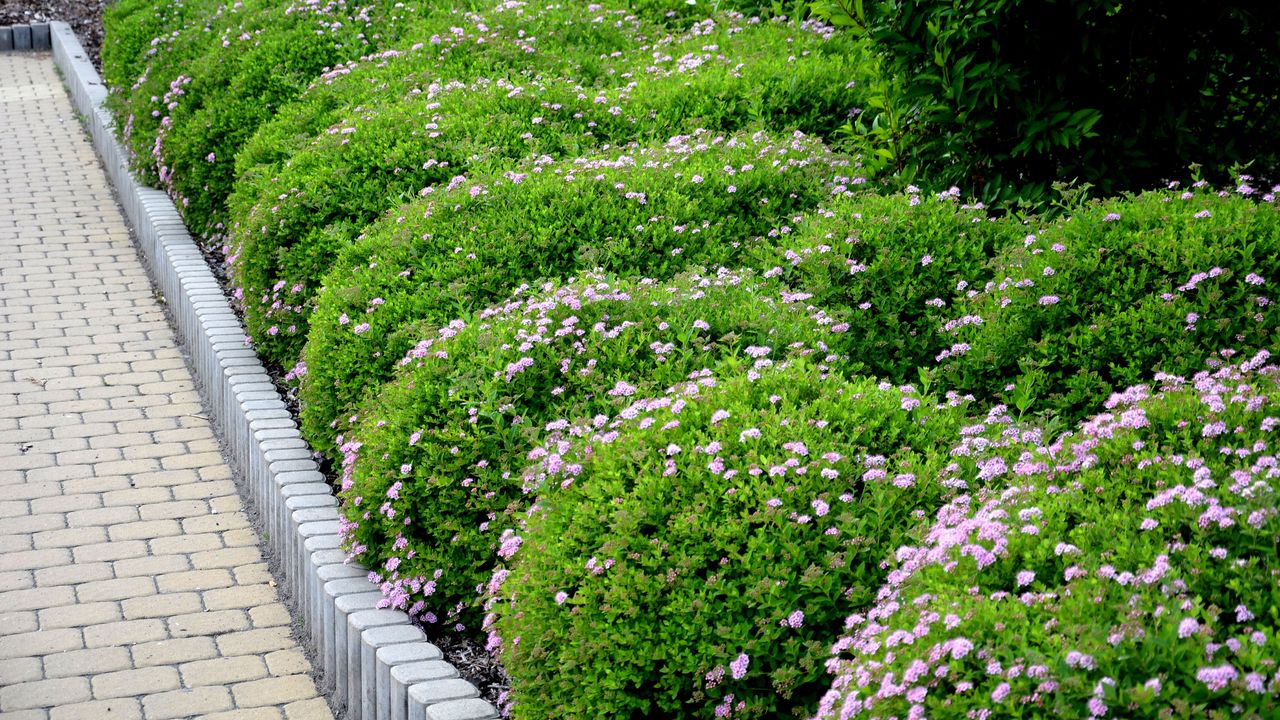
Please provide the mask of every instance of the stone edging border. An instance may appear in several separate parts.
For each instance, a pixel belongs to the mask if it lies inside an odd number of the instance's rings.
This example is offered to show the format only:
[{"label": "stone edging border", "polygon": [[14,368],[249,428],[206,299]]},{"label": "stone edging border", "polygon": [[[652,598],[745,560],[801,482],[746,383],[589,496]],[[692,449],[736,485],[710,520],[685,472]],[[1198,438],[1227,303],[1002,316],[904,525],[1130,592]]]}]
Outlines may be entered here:
[{"label": "stone edging border", "polygon": [[170,307],[175,328],[187,350],[231,460],[238,468],[261,520],[263,540],[279,559],[284,582],[323,672],[323,687],[336,710],[351,720],[491,720],[498,713],[441,655],[403,611],[374,608],[382,595],[366,578],[368,570],[346,562],[346,553],[339,548],[337,501],[254,350],[244,347],[245,332],[168,196],[162,191],[142,186],[128,169],[127,158],[113,134],[114,120],[104,104],[108,91],[70,27],[64,22],[48,23],[55,63],[62,73],[77,110],[84,115],[94,145],[114,185],[154,281]]},{"label": "stone edging border", "polygon": [[51,51],[51,23],[33,23],[8,26],[0,26],[0,52],[17,51]]}]

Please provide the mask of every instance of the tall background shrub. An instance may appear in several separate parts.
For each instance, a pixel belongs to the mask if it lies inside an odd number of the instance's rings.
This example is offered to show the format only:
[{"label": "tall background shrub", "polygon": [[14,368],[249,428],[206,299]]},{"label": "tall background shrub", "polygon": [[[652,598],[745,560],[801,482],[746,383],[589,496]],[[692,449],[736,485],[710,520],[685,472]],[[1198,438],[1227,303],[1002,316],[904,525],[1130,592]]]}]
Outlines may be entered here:
[{"label": "tall background shrub", "polygon": [[1280,12],[1270,3],[1180,3],[1100,0],[1031,2],[1016,0],[928,0],[921,2],[818,0],[817,12],[848,31],[868,38],[879,56],[883,74],[877,99],[850,123],[850,130],[876,148],[885,164],[935,182],[957,184],[990,200],[1044,199],[1051,182],[1074,179],[1092,184],[1103,194],[1152,186],[1182,173],[1190,162],[1223,171],[1235,163],[1255,162],[1258,175],[1273,175],[1280,161],[1280,75],[1274,68],[1280,53]]}]

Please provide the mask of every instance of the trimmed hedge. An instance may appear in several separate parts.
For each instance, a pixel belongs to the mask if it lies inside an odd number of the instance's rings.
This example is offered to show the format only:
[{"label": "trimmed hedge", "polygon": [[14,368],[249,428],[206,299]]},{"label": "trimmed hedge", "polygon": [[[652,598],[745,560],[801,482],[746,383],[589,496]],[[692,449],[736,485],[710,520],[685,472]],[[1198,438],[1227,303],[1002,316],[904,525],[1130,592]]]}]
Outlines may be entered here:
[{"label": "trimmed hedge", "polygon": [[757,263],[777,272],[792,286],[812,294],[814,304],[830,311],[834,325],[845,330],[836,345],[858,371],[898,383],[918,381],[920,368],[932,367],[935,356],[953,342],[942,326],[955,315],[953,305],[964,286],[982,286],[995,274],[993,259],[1020,244],[1028,228],[1010,217],[994,218],[980,205],[961,204],[953,194],[924,198],[916,191],[888,196],[865,194],[839,199],[797,223],[779,228],[777,241]]},{"label": "trimmed hedge", "polygon": [[[121,135],[133,151],[137,167],[157,180],[173,194],[193,229],[200,233],[209,228],[216,210],[231,188],[234,152],[262,119],[298,93],[312,75],[338,58],[353,57],[368,51],[370,38],[395,26],[400,17],[373,20],[357,9],[338,4],[295,7],[267,0],[250,0],[229,5],[198,0],[181,12],[173,13],[154,41],[140,76],[113,88],[116,111],[126,120]],[[107,66],[107,77],[121,76],[132,67],[123,55],[118,66]],[[118,18],[125,34],[136,13]],[[107,33],[114,38],[116,15],[108,15]]]},{"label": "trimmed hedge", "polygon": [[[495,573],[491,647],[500,646],[503,665],[513,680],[513,718],[663,717],[667,718],[796,717],[813,708],[829,682],[823,663],[850,607],[869,604],[885,575],[882,564],[954,492],[942,481],[951,470],[946,450],[962,424],[964,412],[906,388],[824,375],[807,362],[780,362],[775,368],[725,374],[711,390],[679,387],[665,399],[637,401],[613,423],[584,423],[549,436],[540,454],[539,501],[525,531],[507,537],[503,549],[517,551],[513,568]],[[783,354],[765,347],[747,351],[762,365]]]},{"label": "trimmed hedge", "polygon": [[831,193],[834,182],[849,162],[799,134],[783,141],[762,132],[747,136],[723,136],[702,132],[674,138],[663,146],[636,147],[601,158],[582,158],[556,163],[533,162],[490,182],[459,180],[371,226],[365,239],[346,251],[326,280],[310,324],[301,389],[303,432],[314,447],[333,456],[335,428],[390,376],[393,364],[417,341],[415,324],[462,319],[505,297],[513,286],[538,280],[564,278],[595,267],[620,276],[670,278],[688,267],[730,265],[780,218],[809,209]]},{"label": "trimmed hedge", "polygon": [[[893,716],[1154,716],[1185,711],[1264,716],[1280,686],[1269,638],[1275,631],[1273,387],[1280,372],[1260,359],[1216,370],[1277,340],[1280,224],[1272,193],[1177,188],[1067,208],[1068,219],[995,215],[949,193],[859,194],[865,168],[821,143],[847,118],[862,118],[868,147],[909,126],[870,128],[866,119],[888,108],[864,42],[820,23],[779,17],[802,6],[731,0],[714,12],[680,0],[464,8],[374,4],[121,0],[107,10],[106,72],[125,139],[209,243],[225,243],[256,347],[298,380],[304,433],[340,469],[345,538],[394,606],[444,631],[488,634],[515,683],[504,703],[517,718]],[[1166,389],[1158,398],[1142,387],[1106,397],[1155,373]],[[1102,405],[1108,412],[1051,441],[1049,435]],[[975,394],[991,410],[965,420]]]},{"label": "trimmed hedge", "polygon": [[[376,216],[414,197],[422,189],[465,173],[477,177],[510,169],[521,157],[571,157],[634,141],[662,140],[693,127],[732,132],[752,122],[826,132],[852,92],[825,92],[857,75],[860,56],[855,45],[834,40],[822,31],[778,23],[754,23],[730,16],[724,23],[663,46],[658,58],[620,65],[623,87],[596,91],[575,81],[487,80],[424,83],[405,92],[377,91],[362,77],[350,83],[349,107],[284,165],[247,169],[232,200],[230,255],[236,285],[243,292],[247,326],[258,348],[270,361],[287,368],[297,362],[307,331],[307,315],[321,279],[339,254]],[[433,53],[421,49],[389,62],[396,76],[450,71]],[[325,92],[314,103],[320,116],[332,93]],[[471,67],[470,72],[494,70]]]},{"label": "trimmed hedge", "polygon": [[1157,371],[1184,375],[1204,367],[1204,361],[1220,348],[1248,352],[1275,346],[1280,319],[1272,290],[1280,279],[1280,207],[1233,193],[1167,190],[1088,205],[1066,220],[1043,227],[1001,258],[997,279],[983,286],[971,285],[952,307],[950,346],[938,360],[937,373],[944,384],[1015,403],[1018,397],[1032,409],[1075,419],[1109,394],[1143,381]]},{"label": "trimmed hedge", "polygon": [[247,194],[238,186],[244,206],[252,203],[262,188],[253,186],[271,177],[295,153],[301,151],[325,130],[364,108],[396,102],[435,83],[466,82],[480,78],[503,79],[524,84],[566,77],[586,86],[614,84],[621,70],[633,63],[632,55],[662,38],[662,32],[620,9],[609,10],[597,5],[569,4],[533,6],[520,3],[502,3],[485,14],[452,8],[443,24],[426,23],[399,42],[396,47],[335,65],[313,79],[307,90],[257,131],[236,155],[238,181],[251,184]]},{"label": "trimmed hedge", "polygon": [[[1179,716],[1267,718],[1273,715],[1280,682],[1276,674],[1277,604],[1275,454],[1280,371],[1262,355],[1187,379],[1164,375],[1158,396],[1145,386],[1129,389],[1106,402],[1107,411],[1051,443],[1026,443],[1003,491],[957,498],[941,512],[921,543],[897,551],[891,576],[873,606],[851,603],[847,634],[834,645],[834,681],[817,717],[1107,717],[1162,718]],[[987,474],[1008,473],[1004,463]]]},{"label": "trimmed hedge", "polygon": [[430,333],[402,358],[394,379],[360,410],[358,422],[344,439],[341,490],[352,552],[379,573],[389,604],[426,621],[478,628],[479,598],[475,589],[489,578],[506,528],[531,504],[522,474],[528,458],[546,435],[573,419],[610,417],[635,394],[652,395],[719,367],[750,363],[743,349],[771,342],[788,354],[825,356],[821,330],[802,305],[791,303],[777,283],[723,270],[713,275],[682,276],[669,284],[647,281],[614,283],[596,275],[511,300],[465,322],[458,320]]},{"label": "trimmed hedge", "polygon": [[[530,24],[520,4],[503,4],[486,16],[453,8],[425,8],[420,11],[401,3],[353,7],[345,4],[283,4],[266,0],[250,0],[229,5],[206,2],[173,17],[174,28],[162,34],[139,79],[128,93],[118,91],[117,110],[127,119],[124,133],[142,170],[151,172],[182,207],[189,226],[201,233],[216,233],[224,219],[225,205],[236,179],[236,155],[257,129],[302,93],[323,72],[342,73],[363,56],[367,62],[386,57],[388,48],[420,42],[435,56],[460,73],[524,64],[536,66],[535,38],[518,36],[527,27],[549,29],[544,37],[564,38],[564,46],[587,58],[587,62],[565,62],[553,52],[548,68],[577,69],[594,64],[600,51],[618,42],[614,35],[632,37],[638,24],[621,10],[591,9],[546,14],[547,25]],[[130,71],[127,50],[107,74],[119,77]],[[140,35],[129,26],[139,11],[118,18],[123,35]],[[606,29],[598,32],[591,26],[613,15],[617,23],[598,23]],[[527,13],[532,18],[543,18],[544,13]],[[513,21],[510,34],[503,21]]]},{"label": "trimmed hedge", "polygon": [[981,205],[960,204],[951,193],[930,197],[913,192],[887,197],[866,193],[839,199],[802,220],[775,229],[776,246],[764,246],[754,264],[777,274],[829,312],[833,324],[848,331],[832,344],[861,371],[896,382],[922,381],[1067,421],[1077,420],[1100,400],[1159,371],[1185,373],[1203,367],[1204,360],[1225,347],[1248,353],[1275,344],[1279,316],[1269,290],[1280,278],[1280,214],[1270,193],[1259,201],[1241,192],[1169,189],[1080,206],[1071,217],[1049,220],[989,216]]}]

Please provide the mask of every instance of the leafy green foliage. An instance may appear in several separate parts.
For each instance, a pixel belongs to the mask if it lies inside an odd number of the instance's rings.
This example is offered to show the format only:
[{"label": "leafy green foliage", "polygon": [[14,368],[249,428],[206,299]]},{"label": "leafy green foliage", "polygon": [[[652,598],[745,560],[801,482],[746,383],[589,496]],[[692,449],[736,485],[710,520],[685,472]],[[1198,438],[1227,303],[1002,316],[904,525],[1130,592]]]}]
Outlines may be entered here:
[{"label": "leafy green foliage", "polygon": [[853,605],[846,636],[836,643],[838,677],[816,716],[824,719],[852,715],[871,705],[881,714],[964,717],[971,713],[1034,718],[1073,717],[1268,717],[1277,691],[1275,638],[1278,630],[1275,549],[1277,514],[1274,494],[1277,370],[1263,355],[1188,379],[1165,378],[1159,396],[1140,386],[1108,400],[1105,412],[1052,443],[1019,442],[1001,451],[1017,475],[1003,491],[956,499],[944,509],[921,543],[897,551],[891,589],[869,608]]},{"label": "leafy green foliage", "polygon": [[[516,718],[823,717],[865,709],[872,688],[876,715],[1169,716],[1264,712],[1274,694],[1274,430],[1265,357],[1221,369],[1241,354],[1276,345],[1280,220],[1271,193],[1242,176],[1231,193],[1162,191],[1085,205],[1072,199],[1091,185],[1107,193],[1180,173],[1187,162],[1277,164],[1273,20],[1239,4],[1199,10],[1101,2],[817,3],[842,33],[788,0],[610,0],[604,3],[446,5],[120,0],[107,9],[106,77],[136,166],[172,195],[207,244],[223,244],[255,346],[299,381],[304,434],[340,468],[345,535],[353,555],[375,570],[386,600],[423,621],[475,634],[480,618],[512,677]],[[1086,180],[1062,196],[1063,219],[993,214],[959,196],[1044,205],[1049,181]],[[884,170],[944,193],[853,193]],[[862,156],[833,155],[821,139],[844,134]],[[1055,440],[1050,434],[1101,406],[1109,410]],[[960,405],[977,397],[994,407],[965,422]],[[1155,374],[1166,395],[1130,388]]]},{"label": "leafy green foliage", "polygon": [[774,243],[756,264],[775,268],[790,285],[811,295],[811,302],[831,313],[831,324],[842,333],[832,343],[859,371],[895,382],[915,382],[920,368],[931,368],[936,355],[953,342],[942,326],[956,313],[952,305],[962,293],[958,285],[981,287],[992,275],[992,259],[1019,244],[1027,229],[1009,217],[993,218],[980,206],[960,204],[952,194],[923,198],[918,191],[888,196],[866,193],[841,198],[792,226],[779,227]]},{"label": "leafy green foliage", "polygon": [[722,717],[726,707],[734,717],[798,717],[813,707],[828,682],[823,663],[848,607],[870,603],[884,576],[881,563],[941,502],[948,490],[934,479],[949,461],[944,450],[964,415],[911,390],[823,376],[808,363],[782,363],[755,378],[735,372],[708,390],[691,383],[659,401],[639,401],[631,406],[630,420],[549,437],[543,454],[540,497],[511,569],[494,577],[505,581],[492,606],[497,615],[491,646],[501,642],[503,665],[514,679],[514,717]]},{"label": "leafy green foliage", "polygon": [[558,163],[535,162],[487,182],[460,180],[390,215],[368,230],[366,238],[343,253],[320,294],[304,354],[306,372],[301,388],[303,432],[316,449],[332,453],[334,428],[389,377],[392,364],[411,347],[415,333],[406,330],[415,323],[442,323],[469,315],[504,298],[510,288],[540,280],[564,278],[594,268],[625,277],[670,278],[689,266],[729,266],[779,219],[816,205],[850,161],[829,154],[821,144],[799,136],[781,140],[760,132],[747,136],[723,136],[704,133],[674,138],[665,145],[629,148],[601,158],[579,158]]},{"label": "leafy green foliage", "polygon": [[[723,26],[695,34],[682,44],[719,47],[719,54],[703,53],[655,62],[650,57],[624,88],[591,90],[573,82],[508,81],[434,82],[403,93],[364,100],[290,156],[287,165],[255,168],[242,177],[234,199],[230,255],[236,283],[243,292],[247,326],[260,351],[272,362],[289,368],[299,359],[314,291],[340,252],[378,215],[415,197],[423,189],[466,173],[478,178],[512,168],[519,158],[570,157],[633,141],[663,140],[694,124],[710,131],[733,131],[754,122],[822,129],[842,94],[822,91],[856,71],[856,55],[821,31],[774,23],[750,26],[729,21]],[[396,59],[397,73],[437,62],[433,53]],[[362,78],[352,83],[356,99],[368,92]],[[778,60],[777,53],[795,52],[794,61]]]},{"label": "leafy green foliage", "polygon": [[818,0],[818,14],[871,42],[882,63],[870,104],[848,127],[882,162],[911,180],[958,185],[988,201],[1045,203],[1052,182],[1065,178],[1088,182],[1106,195],[1149,187],[1181,174],[1193,162],[1224,170],[1234,164],[1257,162],[1256,173],[1275,175],[1280,166],[1280,153],[1272,140],[1280,127],[1280,76],[1271,70],[1280,52],[1280,15],[1261,5],[1235,4],[1200,5],[1100,0],[1040,3],[975,0],[898,3],[855,0]]},{"label": "leafy green foliage", "polygon": [[668,284],[647,281],[613,284],[596,275],[518,298],[480,313],[469,324],[458,320],[426,335],[400,362],[394,380],[361,408],[358,421],[343,440],[342,493],[353,550],[381,573],[391,604],[429,622],[478,627],[479,600],[476,591],[491,575],[504,534],[533,500],[524,484],[524,465],[549,432],[573,422],[610,417],[638,395],[656,395],[722,363],[748,361],[742,349],[771,342],[794,354],[814,353],[818,327],[800,305],[787,303],[777,283],[723,270],[712,276],[683,276]]},{"label": "leafy green foliage", "polygon": [[1089,205],[1068,219],[1045,225],[1003,256],[994,279],[954,302],[949,335],[953,345],[939,361],[938,376],[947,386],[1010,400],[1017,385],[1031,385],[1036,410],[1075,419],[1112,393],[1143,381],[1157,371],[1184,375],[1203,367],[1205,360],[1221,348],[1247,352],[1274,346],[1280,315],[1272,296],[1280,275],[1280,214],[1273,203],[1259,203],[1236,194],[1168,190]]}]

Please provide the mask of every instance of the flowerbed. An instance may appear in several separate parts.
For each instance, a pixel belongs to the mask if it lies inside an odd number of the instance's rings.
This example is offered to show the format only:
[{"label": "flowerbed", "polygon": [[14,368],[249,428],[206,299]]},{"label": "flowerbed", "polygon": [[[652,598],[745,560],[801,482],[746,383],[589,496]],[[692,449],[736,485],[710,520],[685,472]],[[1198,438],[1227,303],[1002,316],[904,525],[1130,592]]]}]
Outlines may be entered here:
[{"label": "flowerbed", "polygon": [[122,0],[109,9],[106,73],[135,163],[177,199],[189,225],[223,250],[253,345],[297,387],[304,434],[334,466],[348,549],[383,587],[385,606],[405,609],[431,630],[484,641],[513,679],[500,704],[516,718],[1212,716],[1227,713],[1265,718],[1280,685],[1275,666],[1275,368],[1267,363],[1280,320],[1270,293],[1280,278],[1280,218],[1273,196],[1245,176],[1226,190],[1197,184],[1065,207],[1053,217],[994,211],[954,190],[875,177],[839,144],[838,126],[868,103],[876,66],[856,36],[749,1],[706,10],[685,2],[532,5],[512,0],[480,8],[389,3]]}]

